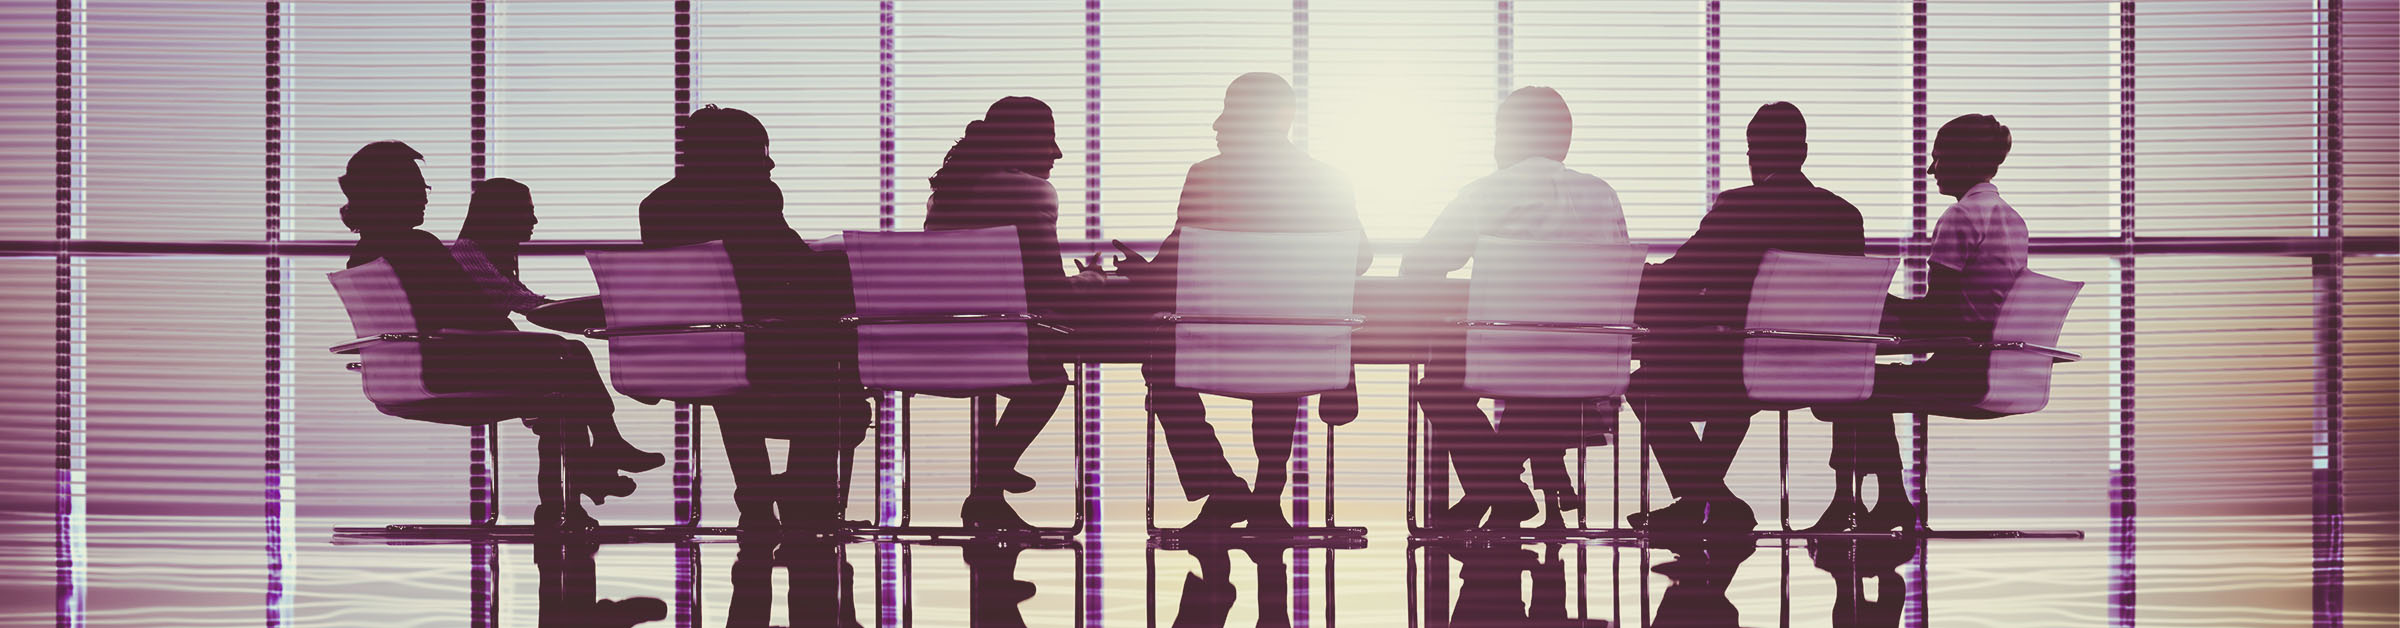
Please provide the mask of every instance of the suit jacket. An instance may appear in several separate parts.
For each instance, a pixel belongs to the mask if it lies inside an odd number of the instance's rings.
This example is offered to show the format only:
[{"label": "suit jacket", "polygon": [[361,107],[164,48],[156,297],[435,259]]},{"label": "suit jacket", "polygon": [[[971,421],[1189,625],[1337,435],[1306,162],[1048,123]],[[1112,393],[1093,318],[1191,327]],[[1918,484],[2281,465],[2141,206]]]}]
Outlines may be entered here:
[{"label": "suit jacket", "polygon": [[[1809,254],[1864,255],[1863,220],[1857,208],[1833,193],[1814,186],[1799,172],[1773,174],[1761,183],[1723,192],[1691,238],[1669,260],[1650,266],[1644,275],[1636,313],[1637,323],[1654,328],[1721,326],[1738,329],[1746,324],[1749,295],[1761,260],[1768,248]],[[1722,339],[1702,342],[1647,342],[1637,345],[1637,354],[1646,368],[1657,365],[1739,369],[1739,341]]]},{"label": "suit jacket", "polygon": [[461,267],[438,237],[418,229],[364,231],[351,253],[346,267],[355,267],[380,259],[386,260],[396,271],[421,331],[431,332],[441,329],[479,330],[515,330],[505,311],[493,303],[474,280]]}]

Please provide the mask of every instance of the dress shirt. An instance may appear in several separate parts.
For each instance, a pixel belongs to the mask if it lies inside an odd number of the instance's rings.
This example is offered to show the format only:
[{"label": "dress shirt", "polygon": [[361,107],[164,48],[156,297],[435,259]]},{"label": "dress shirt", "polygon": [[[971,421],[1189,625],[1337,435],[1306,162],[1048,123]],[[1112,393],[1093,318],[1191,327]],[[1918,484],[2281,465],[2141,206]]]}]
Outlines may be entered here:
[{"label": "dress shirt", "polygon": [[1557,160],[1531,156],[1468,184],[1440,215],[1421,241],[1404,256],[1402,275],[1441,275],[1464,266],[1472,256],[1479,236],[1492,236],[1524,240],[1588,242],[1606,244],[1624,244],[1630,241],[1622,208],[1615,190],[1598,177],[1567,168]]}]

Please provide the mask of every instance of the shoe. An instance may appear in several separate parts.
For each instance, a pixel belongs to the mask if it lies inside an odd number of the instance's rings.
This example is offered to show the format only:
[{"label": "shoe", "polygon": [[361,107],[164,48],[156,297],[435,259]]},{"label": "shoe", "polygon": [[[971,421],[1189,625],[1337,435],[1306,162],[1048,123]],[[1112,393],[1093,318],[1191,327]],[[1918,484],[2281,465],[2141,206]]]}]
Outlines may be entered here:
[{"label": "shoe", "polygon": [[1657,510],[1634,513],[1627,517],[1628,524],[1636,530],[1672,530],[1693,528],[1701,524],[1705,517],[1706,502],[1699,498],[1684,498]]},{"label": "shoe", "polygon": [[1914,528],[1917,522],[1918,510],[1915,505],[1903,498],[1882,500],[1872,509],[1861,515],[1853,529],[1864,532],[1879,532]]},{"label": "shoe", "polygon": [[1538,515],[1540,510],[1539,505],[1532,496],[1530,489],[1521,489],[1507,493],[1495,494],[1486,498],[1490,502],[1487,518],[1482,527],[1486,529],[1501,530],[1520,528],[1524,522],[1532,519]]},{"label": "shoe", "polygon": [[1444,530],[1469,530],[1478,527],[1488,511],[1490,504],[1470,494],[1457,504],[1444,507],[1434,514],[1430,522],[1432,528]]},{"label": "shoe", "polygon": [[623,600],[598,600],[590,607],[589,626],[630,627],[645,623],[664,620],[670,610],[660,599],[649,597],[636,597]]},{"label": "shoe", "polygon": [[604,505],[607,497],[625,497],[634,492],[636,485],[630,478],[610,473],[602,476],[578,477],[574,485],[574,492],[588,498],[596,505]]},{"label": "shoe", "polygon": [[1757,524],[1754,512],[1747,504],[1738,498],[1728,497],[1720,497],[1707,500],[1704,518],[1699,526],[1710,532],[1748,532],[1754,530]]},{"label": "shoe", "polygon": [[766,492],[738,486],[735,491],[735,503],[739,512],[738,526],[744,534],[773,533],[780,528],[774,500],[759,494]]},{"label": "shoe", "polygon": [[1027,522],[997,493],[970,494],[962,505],[960,515],[962,525],[969,528],[1011,530],[1033,529],[1033,525]]},{"label": "shoe", "polygon": [[639,473],[656,468],[664,464],[665,458],[662,454],[641,450],[622,440],[612,444],[595,444],[586,449],[586,453],[592,461],[604,464],[611,468],[628,473]]},{"label": "shoe", "polygon": [[1250,516],[1240,498],[1241,493],[1221,493],[1208,497],[1201,511],[1185,528],[1212,529],[1230,529],[1234,524],[1248,520]]},{"label": "shoe", "polygon": [[1013,469],[998,469],[981,474],[973,482],[978,487],[1002,491],[1014,494],[1028,493],[1036,488],[1037,483],[1033,478]]},{"label": "shoe", "polygon": [[1555,509],[1565,511],[1574,511],[1583,508],[1585,501],[1582,494],[1571,489],[1547,491],[1551,502]]},{"label": "shoe", "polygon": [[540,504],[535,511],[536,525],[545,531],[570,532],[579,532],[591,529],[598,525],[596,520],[580,510],[564,514],[561,504]]},{"label": "shoe", "polygon": [[1250,529],[1288,529],[1292,527],[1281,507],[1280,494],[1272,496],[1252,495],[1244,500],[1248,502],[1245,509],[1249,514],[1246,520]]},{"label": "shoe", "polygon": [[1830,504],[1815,524],[1801,531],[1816,533],[1842,532],[1857,529],[1866,512],[1858,501],[1850,499],[1837,499]]}]

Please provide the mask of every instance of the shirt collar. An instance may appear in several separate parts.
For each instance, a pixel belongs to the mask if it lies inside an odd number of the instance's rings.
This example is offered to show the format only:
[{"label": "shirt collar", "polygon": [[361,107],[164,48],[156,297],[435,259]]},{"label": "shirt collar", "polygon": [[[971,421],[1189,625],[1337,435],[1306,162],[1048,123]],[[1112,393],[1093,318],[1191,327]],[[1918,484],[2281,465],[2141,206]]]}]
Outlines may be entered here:
[{"label": "shirt collar", "polygon": [[1542,156],[1528,156],[1501,168],[1502,171],[1522,171],[1546,173],[1553,173],[1566,169],[1562,162]]},{"label": "shirt collar", "polygon": [[1813,183],[1801,172],[1796,170],[1771,173],[1757,183],[1761,185],[1786,185],[1800,187],[1813,187]]},{"label": "shirt collar", "polygon": [[1981,194],[1998,195],[1997,186],[1987,181],[1972,186],[1965,194],[1959,198],[1963,199],[1971,197]]}]

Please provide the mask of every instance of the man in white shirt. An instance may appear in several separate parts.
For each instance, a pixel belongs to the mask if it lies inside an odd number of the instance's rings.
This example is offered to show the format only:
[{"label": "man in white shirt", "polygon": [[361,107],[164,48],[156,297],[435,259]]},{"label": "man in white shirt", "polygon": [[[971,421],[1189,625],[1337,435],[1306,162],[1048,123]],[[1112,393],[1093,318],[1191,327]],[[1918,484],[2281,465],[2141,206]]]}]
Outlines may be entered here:
[{"label": "man in white shirt", "polygon": [[[1920,299],[1892,299],[1887,302],[1882,332],[1907,337],[1960,337],[1989,342],[2005,295],[2028,265],[2029,239],[2026,223],[1991,183],[2014,143],[2009,129],[1987,114],[1967,114],[1945,124],[1937,133],[1927,171],[1943,194],[1959,199],[1940,216],[1933,233],[1926,296]],[[1897,397],[1933,394],[1969,400],[1982,397],[1987,380],[1988,353],[1942,352],[1921,363],[1880,366],[1876,372],[1876,399],[1860,405],[1815,408],[1816,417],[1834,424],[1830,465],[1835,471],[1835,498],[1810,531],[1886,531],[1914,525],[1918,511],[1904,490],[1891,406],[1876,401]],[[1873,509],[1866,508],[1858,487],[1867,476],[1876,479],[1878,497]]]},{"label": "man in white shirt", "polygon": [[[1510,94],[1500,105],[1496,121],[1494,154],[1499,170],[1467,185],[1442,213],[1425,236],[1403,257],[1402,276],[1440,277],[1467,264],[1480,237],[1624,244],[1630,241],[1617,193],[1602,179],[1563,166],[1572,136],[1572,115],[1562,97],[1550,87],[1527,87]],[[1519,477],[1529,457],[1576,444],[1582,436],[1571,426],[1579,401],[1509,399],[1508,425],[1496,431],[1477,405],[1477,398],[1463,388],[1463,355],[1436,356],[1420,386],[1420,402],[1438,438],[1445,442],[1467,494],[1459,505],[1436,517],[1436,526],[1512,528],[1537,514],[1530,488]],[[1562,465],[1558,485],[1542,481],[1555,499],[1572,490],[1564,481]],[[1573,508],[1574,500],[1552,499],[1554,516],[1562,501]],[[1537,465],[1537,481],[1546,478]]]}]

